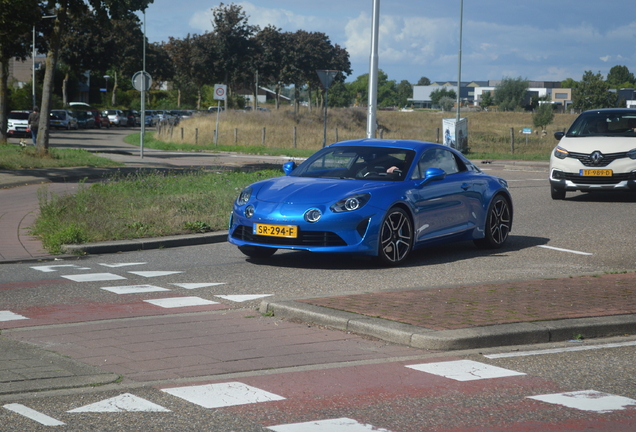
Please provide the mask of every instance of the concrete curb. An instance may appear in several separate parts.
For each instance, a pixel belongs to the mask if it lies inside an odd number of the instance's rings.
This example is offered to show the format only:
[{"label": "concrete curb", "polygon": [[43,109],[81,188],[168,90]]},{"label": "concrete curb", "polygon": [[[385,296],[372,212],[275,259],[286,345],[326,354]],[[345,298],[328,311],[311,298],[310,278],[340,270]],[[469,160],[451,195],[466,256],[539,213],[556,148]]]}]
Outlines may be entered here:
[{"label": "concrete curb", "polygon": [[224,231],[189,235],[170,236],[154,238],[144,238],[132,240],[127,240],[106,242],[90,243],[75,245],[63,245],[62,249],[64,253],[75,255],[90,254],[103,254],[135,251],[188,246],[218,243],[226,241],[228,233]]},{"label": "concrete curb", "polygon": [[436,331],[411,325],[293,301],[273,302],[262,301],[259,309],[260,313],[270,313],[279,318],[294,319],[336,329],[378,338],[393,343],[410,346],[414,348],[436,350],[458,350],[553,342],[571,340],[580,335],[585,338],[605,337],[636,333],[636,315],[627,315],[507,324],[452,330]]}]

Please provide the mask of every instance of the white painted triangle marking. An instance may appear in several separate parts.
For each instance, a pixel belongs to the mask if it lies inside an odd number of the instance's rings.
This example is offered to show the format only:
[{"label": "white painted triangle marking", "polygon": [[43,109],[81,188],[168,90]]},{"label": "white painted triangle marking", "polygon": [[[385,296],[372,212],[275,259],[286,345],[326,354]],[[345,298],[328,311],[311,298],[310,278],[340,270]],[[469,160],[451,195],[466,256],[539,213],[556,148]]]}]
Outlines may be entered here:
[{"label": "white painted triangle marking", "polygon": [[125,393],[125,394],[101,401],[68,411],[70,413],[93,412],[170,412],[170,410],[129,393]]},{"label": "white painted triangle marking", "polygon": [[102,263],[99,265],[111,268],[116,268],[129,266],[142,265],[147,264],[147,262],[139,262],[135,263],[122,263],[110,264]]},{"label": "white painted triangle marking", "polygon": [[222,285],[227,284],[225,283],[170,283],[173,285],[178,286],[185,289],[195,289],[213,286]]},{"label": "white painted triangle marking", "polygon": [[406,367],[428,373],[459,381],[467,381],[525,375],[524,373],[514,371],[482,363],[469,360],[459,360],[457,361],[450,361],[434,363],[428,363],[413,365],[407,365]]},{"label": "white painted triangle marking", "polygon": [[3,310],[5,311],[0,311],[0,321],[12,321],[17,320],[30,319],[28,318],[23,316],[7,310]]},{"label": "white painted triangle marking", "polygon": [[220,303],[216,302],[200,298],[201,297],[176,297],[174,298],[168,298],[158,299],[144,300],[144,301],[155,305],[164,308],[175,308],[182,307],[197,306],[218,304]]},{"label": "white painted triangle marking", "polygon": [[130,286],[104,287],[101,288],[101,289],[112,292],[116,294],[132,294],[153,292],[164,291],[169,291],[171,290],[152,285],[132,285]]},{"label": "white painted triangle marking", "polygon": [[61,277],[77,282],[94,282],[98,281],[119,280],[125,280],[126,278],[122,276],[117,275],[110,273],[91,273],[93,274],[75,275],[64,275]]},{"label": "white painted triangle marking", "polygon": [[15,404],[8,404],[4,405],[4,409],[5,408],[39,423],[45,426],[58,426],[65,425],[65,423],[25,406],[21,404],[13,403]]},{"label": "white painted triangle marking", "polygon": [[272,401],[284,400],[284,397],[238,382],[224,383],[205,385],[182,387],[163,389],[162,391],[181,398],[205,408],[215,408],[256,403]]},{"label": "white painted triangle marking", "polygon": [[348,418],[339,418],[335,419],[330,419],[291,424],[272,426],[266,428],[276,432],[322,432],[326,431],[333,432],[368,432],[372,431],[379,432],[392,432],[390,430],[375,427],[371,425],[359,423],[355,420]]},{"label": "white painted triangle marking", "polygon": [[130,273],[141,276],[146,277],[154,277],[170,275],[175,274],[184,273],[181,271],[130,271],[127,273]]},{"label": "white painted triangle marking", "polygon": [[625,397],[609,394],[592,390],[586,390],[582,391],[578,391],[562,393],[533,396],[528,397],[528,398],[537,400],[548,403],[566,406],[566,407],[585,411],[592,411],[600,413],[608,413],[614,411],[626,409],[628,407],[636,407],[636,400]]},{"label": "white painted triangle marking", "polygon": [[86,267],[80,267],[76,265],[72,264],[69,264],[65,265],[61,265],[39,266],[34,266],[30,268],[43,272],[53,272],[57,271],[58,268],[73,268],[77,270],[90,270],[90,268]]},{"label": "white painted triangle marking", "polygon": [[224,299],[235,302],[243,302],[252,300],[265,297],[272,296],[272,294],[255,294],[253,295],[215,295],[215,297],[223,298]]}]

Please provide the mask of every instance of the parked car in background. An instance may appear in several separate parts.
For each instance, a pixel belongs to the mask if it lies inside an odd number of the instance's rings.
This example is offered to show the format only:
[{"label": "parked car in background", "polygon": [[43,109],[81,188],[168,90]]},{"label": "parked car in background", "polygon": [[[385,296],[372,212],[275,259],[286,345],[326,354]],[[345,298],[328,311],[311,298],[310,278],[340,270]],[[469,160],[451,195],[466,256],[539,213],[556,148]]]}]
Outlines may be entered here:
[{"label": "parked car in background", "polygon": [[58,129],[66,129],[68,130],[73,129],[77,130],[79,128],[78,123],[72,112],[67,110],[51,110],[50,115],[50,127]]},{"label": "parked car in background", "polygon": [[128,110],[124,111],[125,116],[126,114],[127,120],[127,125],[131,127],[134,127],[140,125],[141,121],[140,114],[135,110]]},{"label": "parked car in background", "polygon": [[89,111],[94,118],[96,128],[107,127],[105,128],[110,128],[110,122],[107,116],[102,116],[102,113],[98,110],[93,109]]},{"label": "parked car in background", "polygon": [[155,111],[153,110],[146,110],[145,112],[145,116],[144,120],[146,126],[151,126],[149,127],[155,126],[158,122],[158,118]]},{"label": "parked car in background", "polygon": [[247,256],[264,259],[275,253],[277,249],[302,250],[313,252],[355,254],[375,257],[383,265],[401,265],[412,251],[422,247],[472,240],[479,248],[500,248],[507,242],[513,221],[513,204],[506,180],[485,173],[455,149],[437,144],[408,140],[360,139],[336,143],[322,149],[298,166],[293,161],[283,164],[285,176],[262,180],[244,188],[236,199],[230,219],[228,240]]},{"label": "parked car in background", "polygon": [[78,124],[78,128],[85,129],[91,128],[91,129],[95,127],[95,120],[93,115],[91,111],[75,111],[74,114]]},{"label": "parked car in background", "polygon": [[551,197],[556,200],[564,199],[567,191],[593,191],[626,190],[636,191],[636,109],[616,108],[614,109],[600,109],[585,111],[577,117],[566,133],[557,131],[554,135],[559,142],[552,152],[549,171],[550,175]]},{"label": "parked car in background", "polygon": [[172,120],[172,116],[169,111],[163,110],[157,110],[156,113],[158,120],[158,122],[171,122]]},{"label": "parked car in background", "polygon": [[111,125],[118,126],[126,126],[128,122],[127,116],[123,112],[122,110],[110,109],[102,111],[102,114],[108,118]]},{"label": "parked car in background", "polygon": [[28,119],[30,112],[26,111],[17,110],[15,111],[11,111],[8,115],[8,120],[7,135],[10,137],[22,137],[31,136],[30,131],[28,131]]}]

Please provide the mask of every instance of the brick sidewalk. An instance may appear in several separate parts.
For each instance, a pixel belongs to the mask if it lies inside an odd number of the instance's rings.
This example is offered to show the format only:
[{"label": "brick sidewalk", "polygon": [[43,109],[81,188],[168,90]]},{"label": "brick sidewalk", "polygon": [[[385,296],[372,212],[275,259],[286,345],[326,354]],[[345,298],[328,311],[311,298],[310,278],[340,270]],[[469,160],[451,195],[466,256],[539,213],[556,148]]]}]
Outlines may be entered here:
[{"label": "brick sidewalk", "polygon": [[435,330],[449,330],[491,325],[548,320],[596,317],[636,313],[636,273],[623,273],[584,277],[539,280],[442,288],[384,292],[304,300],[306,303],[404,323]]}]

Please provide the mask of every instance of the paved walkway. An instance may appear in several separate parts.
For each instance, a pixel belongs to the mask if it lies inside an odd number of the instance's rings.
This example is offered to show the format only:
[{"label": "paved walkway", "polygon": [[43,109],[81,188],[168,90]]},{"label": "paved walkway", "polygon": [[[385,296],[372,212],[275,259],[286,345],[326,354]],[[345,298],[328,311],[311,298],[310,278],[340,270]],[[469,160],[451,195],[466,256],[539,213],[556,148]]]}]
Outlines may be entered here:
[{"label": "paved walkway", "polygon": [[[261,312],[274,312],[275,316],[293,318],[367,335],[416,348],[439,349],[457,349],[554,341],[636,333],[636,272],[573,278],[504,283],[444,288],[437,290],[413,290],[384,292],[275,303],[262,302]],[[86,177],[101,178],[107,170],[103,169],[81,168],[77,169],[0,171],[0,274],[1,263],[53,259],[27,231],[38,211],[38,192],[44,182],[49,193],[72,193],[77,186],[77,180]],[[51,353],[42,352],[0,337],[0,394],[107,382],[113,379],[113,374],[77,363]],[[286,158],[199,154],[147,150],[142,161],[136,147],[118,142],[106,156],[124,163],[129,170],[141,167],[170,168],[201,166],[242,166],[252,169],[268,164],[281,164]],[[122,244],[98,244],[85,247],[92,253],[107,253],[122,248]],[[176,239],[174,244],[181,246],[201,242],[201,235]],[[225,241],[226,233],[211,233],[205,241]],[[166,239],[148,239],[146,243],[158,242],[166,248]]]}]

